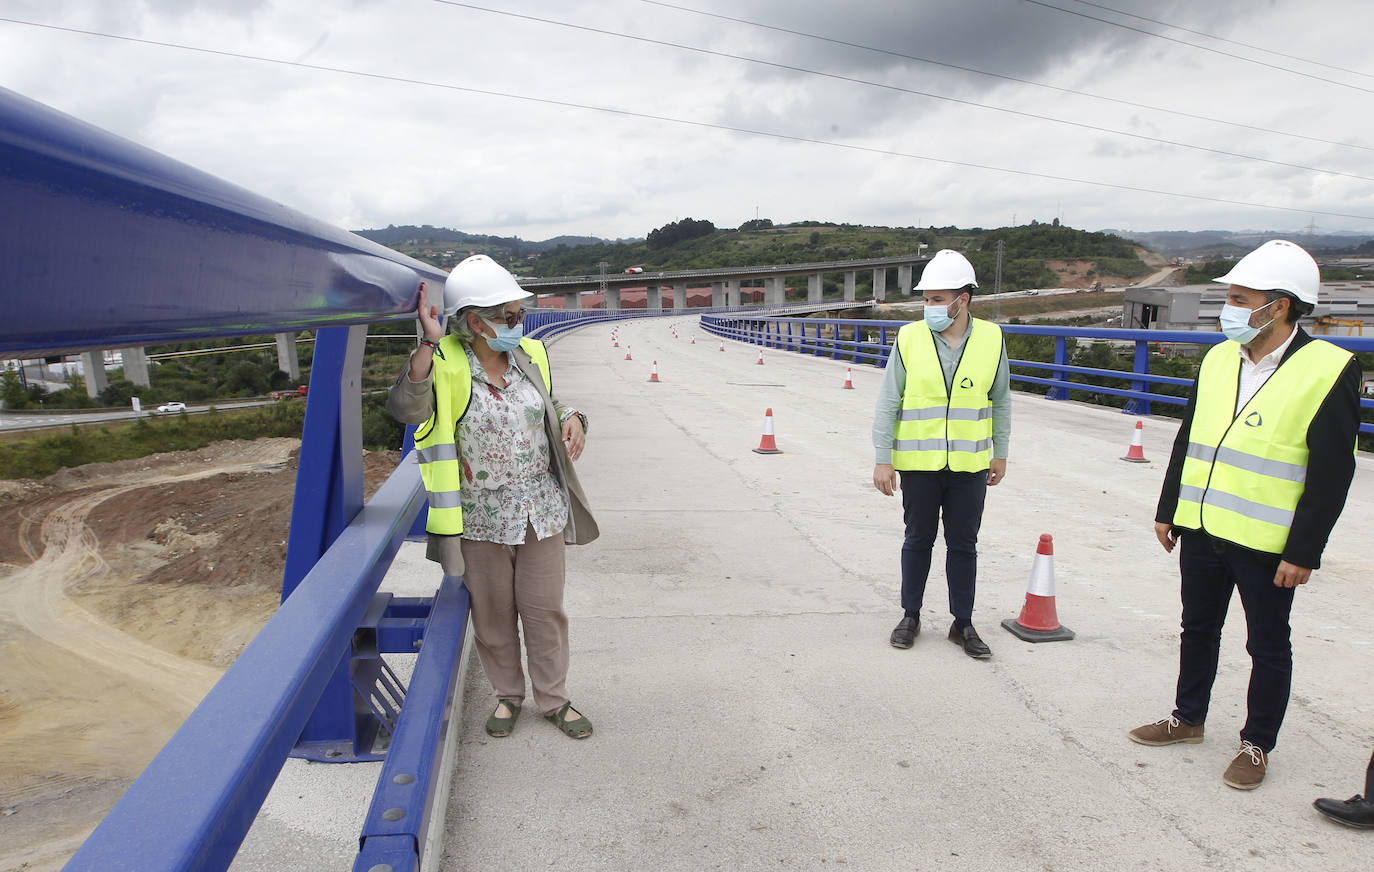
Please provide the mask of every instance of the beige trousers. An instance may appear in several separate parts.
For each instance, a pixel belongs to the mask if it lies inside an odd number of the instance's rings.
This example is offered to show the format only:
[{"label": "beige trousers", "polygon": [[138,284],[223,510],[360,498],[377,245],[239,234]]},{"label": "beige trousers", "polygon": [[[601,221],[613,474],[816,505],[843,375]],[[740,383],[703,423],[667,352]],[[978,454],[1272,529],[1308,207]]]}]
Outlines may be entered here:
[{"label": "beige trousers", "polygon": [[526,680],[521,666],[520,629],[523,625],[530,680],[535,703],[543,714],[552,714],[569,701],[565,690],[569,661],[568,619],[562,604],[565,581],[565,546],[561,532],[539,541],[532,527],[527,526],[525,543],[515,546],[462,539],[462,554],[466,564],[464,579],[471,596],[471,611],[477,652],[498,699],[524,701]]}]

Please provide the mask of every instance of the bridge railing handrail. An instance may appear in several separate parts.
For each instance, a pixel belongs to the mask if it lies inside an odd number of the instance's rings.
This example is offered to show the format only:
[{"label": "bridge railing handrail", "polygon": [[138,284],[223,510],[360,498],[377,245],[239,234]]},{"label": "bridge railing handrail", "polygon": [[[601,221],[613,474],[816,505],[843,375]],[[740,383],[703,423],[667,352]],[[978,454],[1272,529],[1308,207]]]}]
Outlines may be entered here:
[{"label": "bridge railing handrail", "polygon": [[[1149,414],[1152,401],[1185,406],[1188,398],[1146,389],[1152,385],[1192,388],[1196,380],[1150,373],[1149,346],[1178,345],[1210,346],[1226,340],[1220,333],[1194,331],[1069,327],[1042,325],[1001,324],[1003,333],[1050,337],[1055,341],[1054,362],[1011,359],[1012,381],[1049,387],[1049,399],[1069,399],[1069,391],[1123,397],[1129,401],[1123,411],[1130,414]],[[809,318],[732,314],[702,318],[704,329],[717,335],[781,349],[885,366],[897,333],[906,322],[888,320]],[[1128,344],[1133,346],[1133,365],[1130,371],[1112,370],[1068,364],[1067,341],[1072,339]],[[1374,338],[1321,336],[1332,343],[1353,352],[1374,352]],[[1074,380],[1076,376],[1118,379],[1130,383],[1129,387],[1115,387]],[[1360,433],[1374,435],[1374,424],[1361,422]],[[1361,409],[1374,410],[1374,399],[1360,398]],[[1051,373],[1051,378],[1030,374],[1023,370],[1043,370]],[[847,329],[853,338],[843,339],[840,334]],[[831,336],[821,336],[827,328]]]}]

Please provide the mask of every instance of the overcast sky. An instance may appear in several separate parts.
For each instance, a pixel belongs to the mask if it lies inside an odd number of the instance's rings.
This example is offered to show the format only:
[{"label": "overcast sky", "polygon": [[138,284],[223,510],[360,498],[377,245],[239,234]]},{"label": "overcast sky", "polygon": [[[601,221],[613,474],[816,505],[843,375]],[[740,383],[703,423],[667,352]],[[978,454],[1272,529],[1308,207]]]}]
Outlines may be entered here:
[{"label": "overcast sky", "polygon": [[[0,0],[0,17],[289,62],[271,63],[0,21],[0,85],[317,217],[350,229],[424,223],[536,240],[560,234],[630,237],[687,216],[730,227],[755,217],[894,225],[996,226],[1054,219],[1085,229],[1303,229],[1374,233],[1374,182],[1339,174],[1374,177],[1374,63],[1368,48],[1374,13],[1370,0],[1043,0],[1068,12],[1024,0],[477,0],[495,12],[428,0]],[[916,57],[1152,107],[1145,108],[935,65]],[[1203,50],[1084,17],[1109,20],[1210,48]],[[1105,10],[1104,6],[1230,40],[1217,40]],[[1084,181],[1208,197],[1202,200],[1088,184]],[[1310,169],[1165,144],[1151,137]]]}]

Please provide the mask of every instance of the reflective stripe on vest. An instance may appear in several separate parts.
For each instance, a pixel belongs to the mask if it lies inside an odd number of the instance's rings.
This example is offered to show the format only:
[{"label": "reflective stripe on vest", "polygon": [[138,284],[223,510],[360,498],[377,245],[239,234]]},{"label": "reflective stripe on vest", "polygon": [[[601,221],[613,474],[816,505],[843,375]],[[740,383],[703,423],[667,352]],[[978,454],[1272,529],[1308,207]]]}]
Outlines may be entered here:
[{"label": "reflective stripe on vest", "polygon": [[1340,377],[1352,355],[1323,340],[1313,340],[1292,353],[1269,378],[1239,414],[1235,412],[1241,362],[1237,342],[1222,342],[1208,352],[1199,370],[1197,397],[1181,474],[1179,498],[1172,523],[1183,528],[1204,530],[1210,535],[1257,551],[1282,554],[1298,503],[1304,492],[1308,458],[1307,432],[1320,407]]},{"label": "reflective stripe on vest", "polygon": [[1002,335],[999,325],[973,318],[954,376],[952,392],[947,390],[933,334],[924,322],[909,323],[899,330],[896,345],[907,373],[902,405],[894,428],[893,467],[905,471],[936,471],[947,468],[962,472],[975,472],[990,468],[993,426],[990,393],[1002,355]]},{"label": "reflective stripe on vest", "polygon": [[[472,391],[472,376],[466,352],[460,341],[450,333],[441,340],[439,352],[433,360],[434,413],[415,433],[415,446],[420,473],[428,493],[429,505],[426,527],[428,532],[446,535],[462,533],[461,484],[462,478],[460,448],[457,442],[456,426],[468,409]],[[551,391],[551,374],[545,345],[537,340],[523,339],[520,346],[538,367],[547,391]]]}]

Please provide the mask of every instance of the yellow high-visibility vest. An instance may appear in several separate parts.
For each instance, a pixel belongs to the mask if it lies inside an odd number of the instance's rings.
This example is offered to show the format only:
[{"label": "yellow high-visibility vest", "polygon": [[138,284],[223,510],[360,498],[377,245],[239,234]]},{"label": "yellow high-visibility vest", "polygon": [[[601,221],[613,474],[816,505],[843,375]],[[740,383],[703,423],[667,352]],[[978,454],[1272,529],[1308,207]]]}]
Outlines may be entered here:
[{"label": "yellow high-visibility vest", "polygon": [[[434,414],[415,430],[414,439],[420,473],[428,493],[427,532],[453,536],[462,532],[460,448],[455,428],[469,407],[472,391],[472,376],[466,352],[458,338],[449,333],[439,342],[440,347],[433,360]],[[542,341],[526,338],[521,340],[521,347],[538,367],[547,391],[551,392],[552,378],[546,349]]]},{"label": "yellow high-visibility vest", "polygon": [[1304,493],[1308,459],[1307,432],[1317,412],[1351,359],[1351,353],[1323,340],[1313,340],[1291,354],[1237,414],[1240,362],[1238,343],[1223,341],[1208,352],[1199,370],[1196,399],[1173,524],[1205,533],[1256,551],[1279,554],[1284,551],[1297,504]]},{"label": "yellow high-visibility vest", "polygon": [[906,369],[906,382],[894,435],[892,462],[895,469],[906,471],[938,471],[946,468],[959,472],[975,472],[988,469],[992,458],[993,424],[990,394],[1003,352],[1002,332],[998,324],[978,319],[970,319],[969,331],[951,386],[947,391],[933,333],[924,322],[913,322],[900,328],[895,345]]}]

